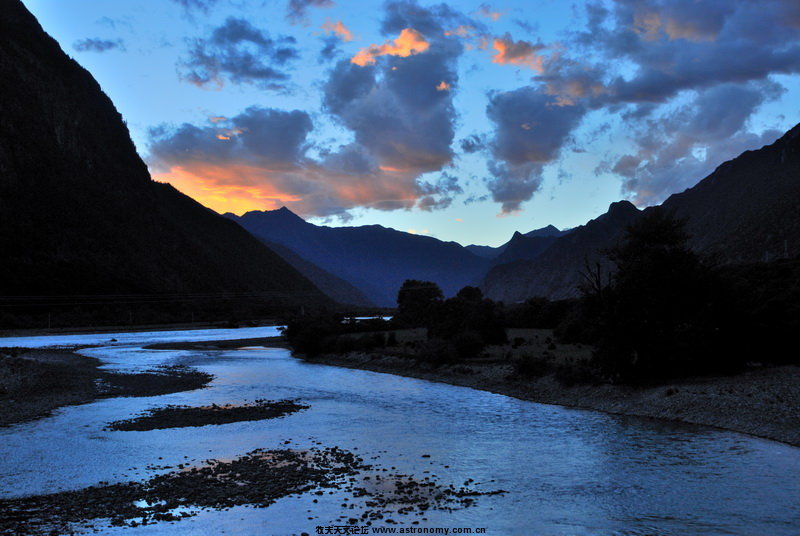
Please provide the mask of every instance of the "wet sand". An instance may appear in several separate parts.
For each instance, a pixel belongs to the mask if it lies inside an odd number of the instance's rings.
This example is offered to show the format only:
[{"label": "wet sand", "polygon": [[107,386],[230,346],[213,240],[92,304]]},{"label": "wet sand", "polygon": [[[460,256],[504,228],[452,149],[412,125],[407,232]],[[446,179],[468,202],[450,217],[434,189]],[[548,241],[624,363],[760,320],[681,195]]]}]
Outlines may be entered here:
[{"label": "wet sand", "polygon": [[210,375],[185,367],[161,367],[148,372],[133,374],[114,373],[99,369],[100,361],[65,350],[29,350],[7,349],[0,351],[0,427],[49,415],[55,409],[63,406],[87,403],[95,399],[120,396],[153,396],[201,388],[212,380]]},{"label": "wet sand", "polygon": [[279,418],[310,407],[293,400],[270,401],[266,400],[257,400],[250,404],[236,405],[214,405],[203,407],[175,406],[168,406],[149,410],[142,415],[129,419],[112,422],[107,426],[107,430],[118,431],[145,431],[161,429],[225,424],[237,422]]}]

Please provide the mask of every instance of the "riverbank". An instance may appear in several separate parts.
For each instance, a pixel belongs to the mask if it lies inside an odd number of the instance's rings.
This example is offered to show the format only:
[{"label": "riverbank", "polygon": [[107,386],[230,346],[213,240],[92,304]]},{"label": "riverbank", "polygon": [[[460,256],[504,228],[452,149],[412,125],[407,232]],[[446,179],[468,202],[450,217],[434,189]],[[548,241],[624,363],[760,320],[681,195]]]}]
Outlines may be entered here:
[{"label": "riverbank", "polygon": [[460,363],[435,367],[419,363],[414,359],[370,353],[352,353],[345,355],[327,355],[305,360],[309,362],[387,373],[479,389],[535,402],[601,411],[607,413],[678,421],[724,429],[800,446],[800,367],[790,366],[757,368],[734,376],[720,376],[685,379],[656,386],[638,387],[604,384],[596,385],[580,384],[565,386],[558,382],[553,374],[529,379],[513,374],[513,366],[505,363]]},{"label": "riverbank", "polygon": [[151,324],[95,326],[51,328],[24,328],[0,330],[0,338],[11,337],[29,337],[40,336],[118,333],[154,332],[163,331],[186,331],[206,329],[227,329],[243,327],[277,326],[278,321],[274,319],[261,319],[234,324],[229,321],[197,322],[187,323],[167,323]]},{"label": "riverbank", "polygon": [[[588,359],[592,350],[585,346],[552,343],[549,330],[528,330],[537,333],[517,349],[499,347],[489,350],[490,360],[476,360],[435,367],[396,352],[372,353],[356,352],[339,355],[326,355],[311,359],[303,357],[304,361],[393,374],[479,389],[535,402],[587,409],[609,413],[684,422],[724,429],[800,446],[800,367],[790,366],[754,368],[738,375],[690,378],[647,387],[604,384],[595,385],[578,383],[567,387],[551,373],[538,377],[524,378],[515,371],[511,360],[502,356],[528,352],[538,355],[548,351],[554,362],[573,363]],[[227,349],[249,346],[290,347],[282,337],[226,341],[207,341],[196,343],[169,343],[154,345],[147,348],[180,349]],[[525,335],[524,330],[515,330],[510,336]]]},{"label": "riverbank", "polygon": [[184,367],[166,367],[142,373],[132,374],[115,373],[101,370],[97,359],[77,354],[67,350],[35,350],[11,349],[0,351],[0,426],[5,426],[49,415],[54,410],[62,406],[82,404],[100,398],[120,396],[153,396],[201,388],[212,380],[210,375]]}]

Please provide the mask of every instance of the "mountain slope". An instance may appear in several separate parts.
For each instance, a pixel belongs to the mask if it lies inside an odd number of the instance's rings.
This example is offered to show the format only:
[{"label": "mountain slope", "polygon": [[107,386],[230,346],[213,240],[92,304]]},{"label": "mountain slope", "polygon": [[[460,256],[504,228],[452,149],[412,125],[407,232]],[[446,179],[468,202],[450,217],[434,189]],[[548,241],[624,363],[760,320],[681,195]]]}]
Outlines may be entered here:
[{"label": "mountain slope", "polygon": [[383,306],[395,306],[398,289],[407,278],[435,281],[446,295],[453,295],[464,285],[477,284],[491,261],[476,256],[455,242],[443,242],[434,238],[406,233],[376,225],[356,227],[334,227],[317,226],[307,222],[284,207],[274,211],[251,211],[240,217],[230,214],[226,215],[263,240],[284,245],[305,259],[354,285],[376,304]]},{"label": "mountain slope", "polygon": [[511,240],[505,244],[504,250],[495,258],[495,264],[500,264],[522,260],[532,260],[538,257],[545,251],[560,237],[567,233],[559,230],[550,224],[549,226],[523,234],[518,232],[514,233]]},{"label": "mountain slope", "polygon": [[374,307],[375,305],[364,293],[343,279],[332,274],[320,268],[316,265],[306,260],[284,245],[266,242],[267,246],[311,281],[323,292],[337,303],[365,307]]},{"label": "mountain slope", "polygon": [[521,301],[532,296],[543,296],[555,299],[567,298],[577,295],[577,285],[580,281],[580,272],[584,269],[586,260],[593,262],[601,258],[600,251],[615,244],[626,228],[641,212],[629,202],[621,201],[612,204],[606,213],[556,239],[533,260],[520,260],[496,266],[488,272],[481,285],[484,292],[490,298],[511,303]]},{"label": "mountain slope", "polygon": [[747,151],[736,158],[721,165],[710,175],[684,192],[670,196],[662,205],[675,212],[677,216],[687,219],[687,228],[692,236],[691,244],[696,250],[713,255],[722,262],[736,263],[760,261],[800,255],[800,125],[797,125],[774,143],[754,151]]},{"label": "mountain slope", "polygon": [[[516,260],[530,260],[537,256],[556,238],[565,234],[570,231],[561,231],[552,225],[524,233],[515,232],[509,241],[497,247],[474,245],[469,245],[464,248],[478,256],[490,259],[495,259],[495,265]],[[506,254],[508,247],[513,250]]]},{"label": "mountain slope", "polygon": [[90,74],[67,56],[18,0],[4,0],[0,28],[0,234],[0,295],[36,295],[223,292],[265,291],[290,304],[306,300],[330,303],[313,284],[243,229],[167,185],[153,182],[144,163],[138,156],[122,118]]},{"label": "mountain slope", "polygon": [[[800,125],[797,125],[774,143],[754,151],[747,151],[736,158],[721,165],[710,175],[691,188],[669,197],[662,206],[687,222],[691,248],[724,264],[749,263],[780,258],[792,258],[800,255]],[[508,263],[493,268],[481,284],[488,296],[516,302],[537,295],[553,298],[576,296],[577,275],[582,268],[584,255],[597,259],[597,251],[613,244],[626,224],[634,219],[635,213],[629,202],[616,203],[618,209],[625,203],[626,208],[614,224],[593,237],[587,234],[603,218],[609,219],[609,213],[559,239],[533,261]]]}]

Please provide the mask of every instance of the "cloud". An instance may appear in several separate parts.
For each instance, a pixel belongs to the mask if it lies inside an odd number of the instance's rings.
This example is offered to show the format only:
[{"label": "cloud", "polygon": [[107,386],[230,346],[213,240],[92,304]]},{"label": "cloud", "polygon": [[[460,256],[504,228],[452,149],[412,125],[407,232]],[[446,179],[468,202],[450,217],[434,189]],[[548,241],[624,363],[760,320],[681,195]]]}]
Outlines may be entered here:
[{"label": "cloud", "polygon": [[424,52],[430,47],[430,43],[427,42],[421,33],[411,28],[406,28],[401,31],[399,36],[392,41],[387,42],[382,45],[370,45],[369,47],[361,49],[350,61],[355,64],[360,66],[373,65],[376,61],[376,57],[388,55],[391,56],[406,57]]},{"label": "cloud", "polygon": [[494,137],[490,144],[494,160],[489,163],[490,177],[487,183],[494,200],[502,204],[502,213],[508,213],[519,210],[522,202],[529,200],[540,187],[542,168],[557,159],[571,132],[577,127],[587,110],[582,105],[563,105],[553,97],[532,87],[524,87],[513,91],[496,93],[490,96],[487,115],[495,126]]},{"label": "cloud", "polygon": [[169,182],[201,202],[219,211],[241,212],[254,209],[277,208],[285,204],[305,216],[329,216],[343,213],[345,209],[372,203],[386,203],[414,199],[414,184],[397,187],[386,177],[372,180],[377,170],[357,148],[343,148],[338,153],[318,161],[307,158],[308,136],[313,129],[311,117],[305,112],[250,107],[240,114],[227,120],[216,118],[205,125],[184,124],[177,127],[162,126],[151,130],[148,161],[156,180]]},{"label": "cloud", "polygon": [[543,72],[543,64],[544,58],[536,53],[545,47],[539,44],[535,45],[524,40],[514,41],[508,33],[504,36],[493,39],[492,43],[493,47],[496,52],[492,58],[492,62],[503,65],[513,65],[530,68],[540,73]]},{"label": "cloud", "polygon": [[496,157],[513,165],[528,163],[546,164],[554,160],[573,129],[578,125],[587,109],[579,105],[560,106],[553,97],[531,87],[525,87],[508,92],[498,92],[491,96],[486,115],[496,126],[492,149]]},{"label": "cloud", "polygon": [[308,19],[307,14],[308,7],[325,8],[332,7],[335,3],[331,0],[289,0],[287,7],[287,19],[293,24],[306,23]]},{"label": "cloud", "polygon": [[338,46],[340,39],[334,36],[327,36],[322,39],[324,45],[322,49],[320,49],[318,56],[318,62],[323,63],[328,62],[336,58],[341,52]]},{"label": "cloud", "polygon": [[635,68],[631,72],[612,75],[607,81],[608,101],[664,103],[684,90],[697,90],[723,83],[762,80],[771,74],[800,72],[800,29],[792,15],[795,3],[785,0],[765,0],[761,2],[742,0],[645,0],[639,1],[619,0],[611,11],[593,8],[588,30],[577,35],[576,42],[616,63],[627,61]]},{"label": "cloud", "polygon": [[470,154],[475,153],[485,148],[486,143],[483,138],[475,134],[466,137],[459,141],[459,145],[461,149],[464,153]]},{"label": "cloud", "polygon": [[171,0],[178,4],[188,11],[192,11],[194,10],[201,11],[206,14],[219,0]]},{"label": "cloud", "polygon": [[774,141],[779,132],[767,130],[759,135],[748,131],[748,118],[765,102],[777,98],[783,89],[775,83],[749,83],[744,85],[727,83],[699,92],[692,101],[668,113],[649,118],[639,123],[634,133],[638,150],[632,154],[626,154],[601,166],[601,171],[612,171],[623,178],[623,189],[637,204],[644,205],[659,202],[672,193],[688,188],[710,173],[722,162],[736,156],[742,152]]},{"label": "cloud", "polygon": [[342,21],[334,21],[328,20],[323,24],[322,29],[328,33],[337,36],[340,40],[345,42],[349,42],[353,40],[353,35],[351,31],[344,25]]},{"label": "cloud", "polygon": [[501,204],[501,215],[509,215],[521,210],[523,202],[532,198],[533,194],[540,189],[542,181],[542,165],[534,163],[526,163],[511,165],[506,162],[491,160],[488,164],[490,176],[486,181],[493,200]]},{"label": "cloud", "polygon": [[[313,125],[309,114],[253,107],[230,119],[218,118],[201,125],[164,126],[151,131],[149,164],[158,180],[168,181],[217,211],[239,211],[287,206],[305,217],[346,217],[353,208],[438,210],[449,206],[462,191],[457,174],[451,172],[456,114],[453,102],[454,88],[458,87],[457,61],[464,49],[460,38],[445,35],[444,29],[463,20],[444,5],[426,9],[413,2],[403,1],[386,4],[387,16],[382,26],[385,35],[399,35],[404,28],[419,28],[428,46],[424,53],[404,55],[385,54],[362,66],[343,58],[334,65],[323,87],[323,111],[352,136],[352,142],[332,147],[310,144]],[[442,82],[450,89],[442,91]]]},{"label": "cloud", "polygon": [[[658,203],[671,193],[693,185],[725,160],[772,140],[774,131],[751,131],[750,119],[763,103],[776,99],[784,91],[773,75],[800,73],[800,3],[790,0],[617,0],[610,3],[593,2],[586,5],[586,28],[568,35],[563,41],[545,46],[514,40],[507,34],[492,41],[501,45],[492,60],[501,63],[526,62],[536,70],[530,86],[491,96],[487,114],[495,125],[488,186],[494,200],[501,203],[504,214],[518,209],[540,186],[542,168],[558,159],[563,146],[572,139],[583,115],[594,109],[622,117],[626,133],[622,136],[636,148],[608,158],[596,171],[617,174],[624,193],[640,204]],[[462,149],[468,153],[476,144],[466,143]],[[591,134],[578,141],[591,144]]]},{"label": "cloud", "polygon": [[[419,28],[413,33],[426,36],[424,53],[412,54],[413,47],[389,43],[381,62],[359,64],[343,60],[336,65],[323,89],[325,109],[354,134],[355,140],[385,169],[401,170],[414,176],[442,169],[453,160],[452,144],[456,114],[453,104],[453,91],[442,91],[443,84],[450,88],[457,87],[457,60],[464,50],[459,38],[445,35],[445,29],[464,21],[446,6],[424,8],[413,2],[401,1],[387,4],[382,30],[391,36],[410,28]],[[423,42],[409,31],[411,39],[404,44]],[[400,47],[402,54],[387,54]]]},{"label": "cloud", "polygon": [[432,211],[446,208],[451,205],[455,195],[463,193],[463,189],[459,183],[458,177],[444,171],[437,181],[433,183],[425,181],[421,182],[418,181],[418,193],[422,196],[417,203],[417,207],[424,211]]},{"label": "cloud", "polygon": [[481,4],[476,14],[489,19],[495,22],[499,20],[505,13],[493,10],[491,6],[487,4]]},{"label": "cloud", "polygon": [[109,40],[94,38],[87,38],[85,39],[76,41],[72,44],[75,51],[82,52],[98,52],[100,53],[115,49],[124,51],[125,47],[123,41],[119,39],[115,40]]},{"label": "cloud", "polygon": [[229,17],[223,25],[214,29],[208,38],[191,40],[187,58],[182,62],[182,78],[199,87],[215,86],[222,87],[225,78],[236,84],[246,83],[267,89],[282,89],[289,78],[288,73],[284,70],[288,63],[299,57],[294,37],[271,38],[266,31],[259,30],[244,19]]}]

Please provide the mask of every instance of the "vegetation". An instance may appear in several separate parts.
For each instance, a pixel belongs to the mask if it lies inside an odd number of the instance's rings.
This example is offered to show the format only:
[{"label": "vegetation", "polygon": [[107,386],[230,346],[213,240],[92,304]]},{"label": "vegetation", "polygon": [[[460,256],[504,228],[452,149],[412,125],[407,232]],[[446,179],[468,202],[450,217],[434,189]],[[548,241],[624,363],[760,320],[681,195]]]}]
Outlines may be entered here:
[{"label": "vegetation", "polygon": [[585,309],[592,312],[597,335],[596,362],[602,372],[613,379],[632,381],[647,379],[660,379],[697,373],[728,371],[741,365],[739,358],[726,353],[726,342],[731,337],[736,326],[736,318],[731,315],[731,294],[718,270],[706,263],[688,247],[684,222],[676,219],[662,210],[654,210],[644,215],[628,228],[622,243],[607,253],[616,268],[607,284],[603,284],[598,275],[588,277],[585,292]]},{"label": "vegetation", "polygon": [[[718,267],[689,248],[685,223],[663,209],[649,209],[628,228],[619,243],[605,252],[609,261],[584,268],[581,299],[554,301],[534,297],[521,304],[506,305],[485,298],[477,287],[465,287],[448,300],[436,284],[430,281],[406,280],[398,294],[398,309],[393,321],[344,322],[341,317],[304,318],[290,324],[287,334],[295,349],[309,355],[383,349],[435,366],[475,359],[497,359],[511,364],[516,377],[531,378],[552,374],[564,384],[599,382],[652,383],[690,375],[736,372],[751,363],[800,363],[796,355],[784,349],[790,336],[800,331],[800,259],[737,267]],[[556,336],[543,335],[537,344],[516,335],[509,343],[506,333],[521,329],[530,330],[545,329]],[[559,344],[577,344],[575,356],[556,351]],[[416,330],[416,340],[398,340],[402,331]],[[580,347],[584,344],[595,349],[592,354]]]}]

